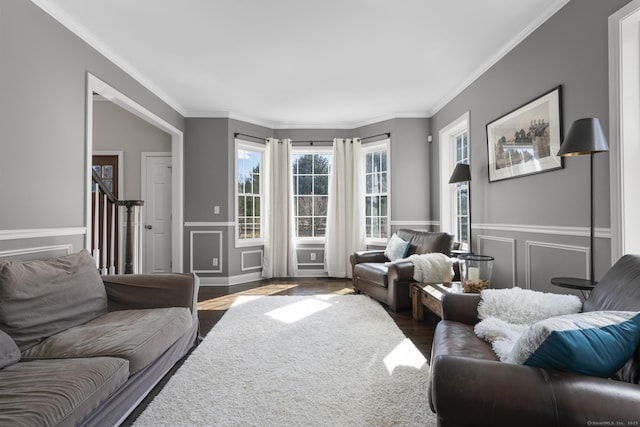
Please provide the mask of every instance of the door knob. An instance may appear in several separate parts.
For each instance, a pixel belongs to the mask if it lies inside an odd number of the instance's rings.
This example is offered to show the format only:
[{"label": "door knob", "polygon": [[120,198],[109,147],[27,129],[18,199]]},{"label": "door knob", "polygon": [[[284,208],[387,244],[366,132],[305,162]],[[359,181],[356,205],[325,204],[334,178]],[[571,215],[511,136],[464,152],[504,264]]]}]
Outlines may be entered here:
[{"label": "door knob", "polygon": [[144,227],[148,230],[151,230],[152,229],[152,225],[147,225]]}]

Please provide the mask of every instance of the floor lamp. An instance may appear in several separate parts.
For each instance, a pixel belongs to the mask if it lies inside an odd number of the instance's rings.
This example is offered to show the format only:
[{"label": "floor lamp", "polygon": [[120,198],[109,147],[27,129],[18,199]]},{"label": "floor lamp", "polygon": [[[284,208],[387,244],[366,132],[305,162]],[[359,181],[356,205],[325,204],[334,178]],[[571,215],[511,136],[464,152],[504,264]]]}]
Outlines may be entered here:
[{"label": "floor lamp", "polygon": [[594,175],[593,171],[594,167],[594,159],[593,154],[608,151],[609,147],[600,122],[598,118],[584,118],[575,121],[571,126],[562,143],[558,155],[561,156],[574,156],[588,154],[590,155],[590,275],[589,279],[592,283],[587,285],[595,285],[594,274]]},{"label": "floor lamp", "polygon": [[[461,163],[457,163],[452,174],[448,183],[453,184],[463,182],[470,182],[471,180],[470,169],[469,164]],[[471,199],[470,184],[468,187],[468,209],[469,231],[469,252],[473,252],[471,242],[472,238],[471,233]]]}]

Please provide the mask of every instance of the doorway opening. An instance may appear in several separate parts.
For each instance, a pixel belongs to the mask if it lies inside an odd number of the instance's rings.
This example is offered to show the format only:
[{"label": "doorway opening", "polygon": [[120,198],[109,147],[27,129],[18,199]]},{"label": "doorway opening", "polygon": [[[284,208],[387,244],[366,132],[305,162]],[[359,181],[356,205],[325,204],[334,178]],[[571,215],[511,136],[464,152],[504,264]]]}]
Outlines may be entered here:
[{"label": "doorway opening", "polygon": [[[86,227],[90,230],[91,218],[91,188],[93,145],[93,100],[95,93],[119,106],[170,135],[171,141],[171,217],[170,226],[172,238],[171,247],[171,271],[183,272],[183,244],[183,184],[184,180],[183,167],[184,148],[183,137],[183,132],[166,121],[90,73],[87,73],[86,114],[86,166]],[[91,248],[91,234],[87,232],[85,245],[87,249]]]}]

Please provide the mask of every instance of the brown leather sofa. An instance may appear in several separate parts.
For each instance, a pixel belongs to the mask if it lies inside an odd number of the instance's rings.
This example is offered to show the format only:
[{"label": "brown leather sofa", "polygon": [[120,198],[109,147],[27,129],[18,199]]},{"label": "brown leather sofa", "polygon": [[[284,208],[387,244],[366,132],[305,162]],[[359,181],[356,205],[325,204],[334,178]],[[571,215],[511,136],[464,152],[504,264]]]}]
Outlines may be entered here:
[{"label": "brown leather sofa", "polygon": [[[429,396],[431,408],[437,415],[439,426],[547,426],[640,425],[640,346],[621,370],[608,379],[499,362],[489,344],[475,336],[473,328],[478,321],[476,309],[481,296],[468,294],[448,294],[443,299],[443,319],[436,327],[431,356],[431,374]],[[626,254],[608,271],[583,304],[583,312],[605,310],[640,311],[640,256]]]},{"label": "brown leather sofa", "polygon": [[[354,252],[350,257],[352,268],[353,287],[357,293],[364,293],[387,305],[391,311],[396,312],[411,307],[410,284],[413,280],[414,267],[412,263],[407,261],[390,264],[390,260],[384,255],[384,250]],[[410,243],[406,256],[439,252],[450,256],[453,243],[453,235],[443,232],[432,232],[404,229],[400,229],[395,233],[401,238]],[[453,270],[457,272],[457,262]]]}]

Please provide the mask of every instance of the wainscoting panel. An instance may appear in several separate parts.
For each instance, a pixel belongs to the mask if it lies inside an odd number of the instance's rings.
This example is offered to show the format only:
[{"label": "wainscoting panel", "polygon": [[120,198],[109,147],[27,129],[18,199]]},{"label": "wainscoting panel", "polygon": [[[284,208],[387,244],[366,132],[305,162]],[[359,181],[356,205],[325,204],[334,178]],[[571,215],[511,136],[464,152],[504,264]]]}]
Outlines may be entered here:
[{"label": "wainscoting panel", "polygon": [[583,278],[588,277],[589,265],[589,247],[534,241],[525,241],[525,261],[526,287],[538,291],[561,293],[570,293],[580,296],[579,291],[573,291],[569,289],[561,288],[551,285],[550,280],[554,277],[576,277]]},{"label": "wainscoting panel", "polygon": [[[221,273],[223,264],[223,231],[198,231],[192,230],[190,233],[190,271],[197,273]],[[217,263],[213,261],[217,259]]]},{"label": "wainscoting panel", "polygon": [[492,288],[509,288],[518,285],[517,279],[516,252],[516,240],[512,238],[499,237],[484,235],[478,235],[476,238],[477,253],[494,257],[491,285]]},{"label": "wainscoting panel", "polygon": [[253,270],[262,269],[263,257],[263,249],[257,250],[241,251],[241,271],[248,271]]}]

